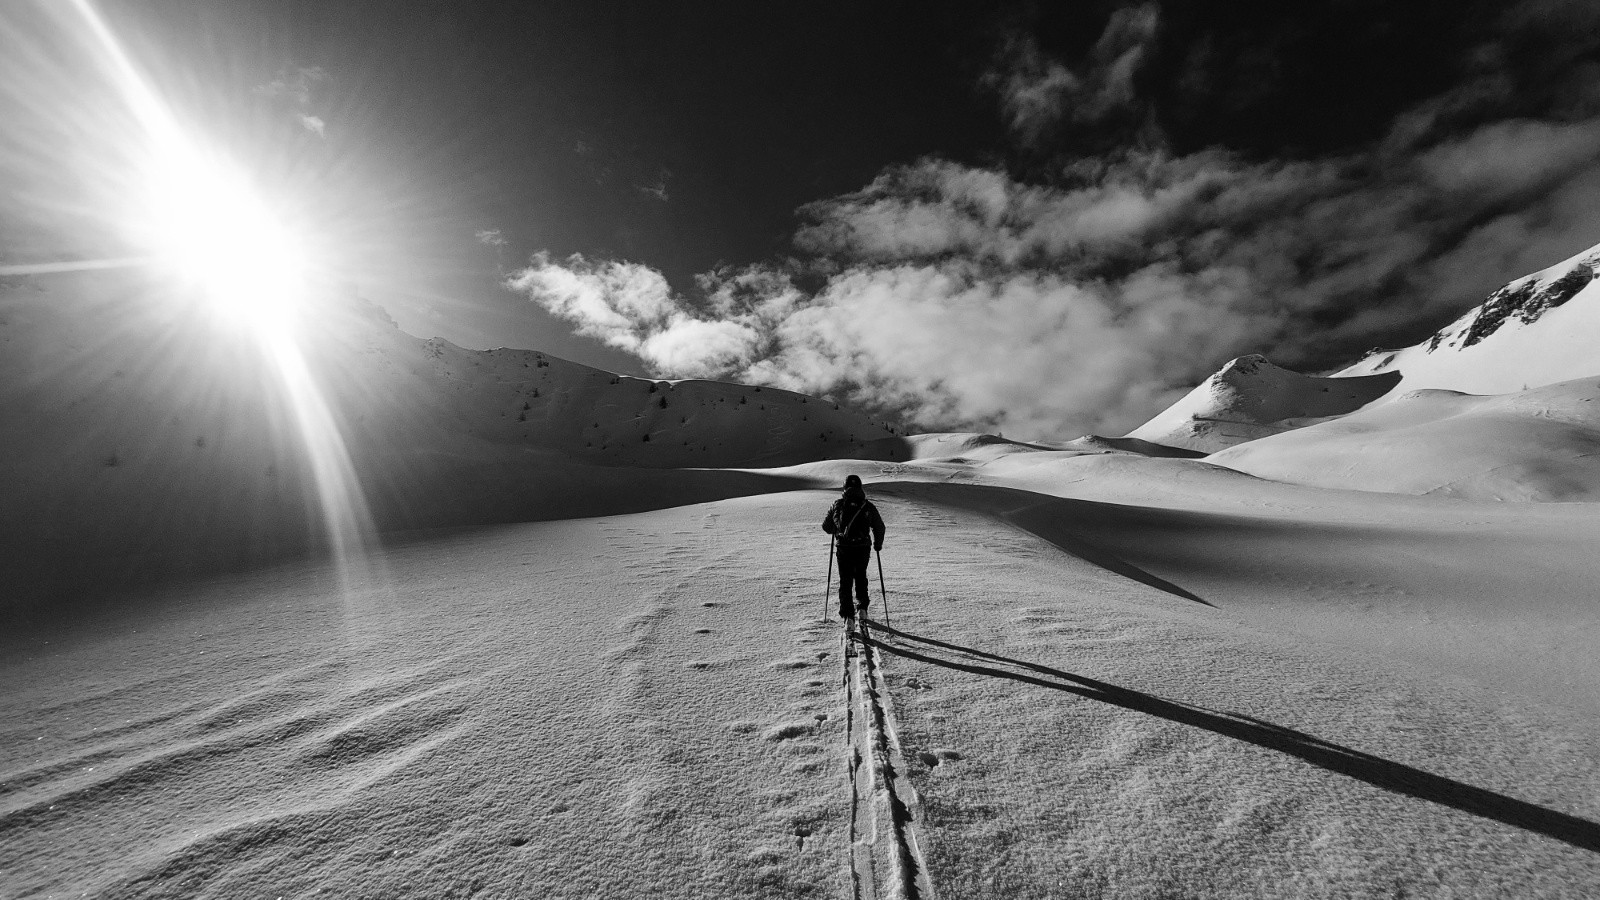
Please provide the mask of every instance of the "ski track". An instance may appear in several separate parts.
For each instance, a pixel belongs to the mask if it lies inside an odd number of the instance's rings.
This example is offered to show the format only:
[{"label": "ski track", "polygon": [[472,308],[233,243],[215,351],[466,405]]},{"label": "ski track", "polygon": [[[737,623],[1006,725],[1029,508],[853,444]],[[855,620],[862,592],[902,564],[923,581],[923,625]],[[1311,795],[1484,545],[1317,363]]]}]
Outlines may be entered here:
[{"label": "ski track", "polygon": [[934,894],[918,836],[921,807],[915,791],[904,775],[906,768],[894,724],[891,700],[886,689],[876,649],[866,637],[867,623],[850,622],[844,629],[844,682],[849,707],[846,733],[851,801],[850,859],[854,900],[876,900],[881,897],[911,900],[932,900]]}]

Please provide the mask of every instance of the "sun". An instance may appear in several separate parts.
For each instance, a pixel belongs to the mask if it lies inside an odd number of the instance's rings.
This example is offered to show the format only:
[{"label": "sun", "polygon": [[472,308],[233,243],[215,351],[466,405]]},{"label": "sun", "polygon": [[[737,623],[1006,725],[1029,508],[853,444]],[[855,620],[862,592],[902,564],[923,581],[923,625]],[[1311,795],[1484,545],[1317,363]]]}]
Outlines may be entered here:
[{"label": "sun", "polygon": [[147,165],[144,205],[145,236],[156,259],[185,287],[197,291],[210,309],[223,321],[267,333],[280,333],[292,327],[303,304],[306,291],[307,262],[305,244],[240,171],[186,143],[158,141]]},{"label": "sun", "polygon": [[140,126],[135,179],[125,220],[151,256],[184,286],[196,289],[220,319],[259,331],[262,337],[285,336],[305,298],[307,265],[304,245],[235,161],[215,150],[182,122],[145,79],[90,0],[70,0],[82,23],[101,49],[107,73]]}]

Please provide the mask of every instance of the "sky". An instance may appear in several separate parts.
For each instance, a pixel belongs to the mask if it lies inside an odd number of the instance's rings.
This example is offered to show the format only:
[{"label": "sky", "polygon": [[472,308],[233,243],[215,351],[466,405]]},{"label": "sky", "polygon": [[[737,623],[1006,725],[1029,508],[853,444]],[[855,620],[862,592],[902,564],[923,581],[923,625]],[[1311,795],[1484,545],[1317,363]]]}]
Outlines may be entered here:
[{"label": "sky", "polygon": [[[1465,2],[811,3],[394,2],[126,0],[103,9],[138,64],[186,120],[242,161],[324,251],[339,279],[387,308],[405,330],[478,348],[530,347],[625,373],[756,382],[840,398],[919,429],[982,429],[1041,439],[1127,432],[1234,356],[1256,352],[1302,372],[1334,369],[1372,347],[1409,344],[1448,322],[1504,282],[1600,243],[1600,10],[1584,0]],[[117,254],[120,236],[101,213],[117,197],[118,111],[65,19],[38,0],[0,8],[3,98],[10,122],[0,173],[9,198],[0,228],[7,263]]]}]

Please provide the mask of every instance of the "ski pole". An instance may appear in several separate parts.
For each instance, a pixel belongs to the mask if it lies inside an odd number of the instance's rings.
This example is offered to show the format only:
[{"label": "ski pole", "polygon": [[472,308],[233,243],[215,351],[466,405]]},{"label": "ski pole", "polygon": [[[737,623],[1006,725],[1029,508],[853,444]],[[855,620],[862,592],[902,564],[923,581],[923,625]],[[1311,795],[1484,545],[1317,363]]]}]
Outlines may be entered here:
[{"label": "ski pole", "polygon": [[828,561],[828,578],[825,586],[824,599],[824,621],[831,621],[828,612],[829,599],[831,592],[831,576],[834,558],[834,544],[837,536],[830,536],[830,547]]},{"label": "ski pole", "polygon": [[885,625],[890,625],[889,609],[887,593],[884,584],[883,570],[881,558],[881,549],[875,548],[875,556],[877,560],[878,568],[880,579],[880,593],[883,598],[884,607]]}]

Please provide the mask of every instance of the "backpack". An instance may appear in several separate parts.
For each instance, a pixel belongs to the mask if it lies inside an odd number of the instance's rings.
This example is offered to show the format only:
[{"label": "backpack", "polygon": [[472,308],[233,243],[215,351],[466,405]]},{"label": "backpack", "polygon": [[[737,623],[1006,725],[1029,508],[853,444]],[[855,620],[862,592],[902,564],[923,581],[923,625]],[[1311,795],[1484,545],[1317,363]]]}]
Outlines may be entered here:
[{"label": "backpack", "polygon": [[863,498],[856,500],[841,499],[835,506],[834,519],[836,534],[840,542],[846,544],[868,544],[872,542],[871,521],[868,502]]}]

